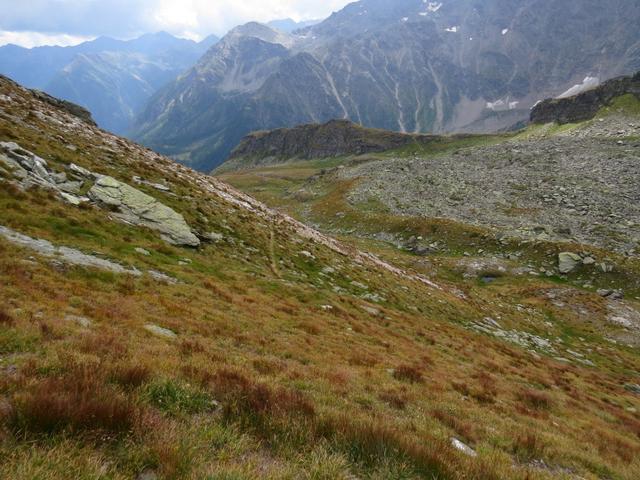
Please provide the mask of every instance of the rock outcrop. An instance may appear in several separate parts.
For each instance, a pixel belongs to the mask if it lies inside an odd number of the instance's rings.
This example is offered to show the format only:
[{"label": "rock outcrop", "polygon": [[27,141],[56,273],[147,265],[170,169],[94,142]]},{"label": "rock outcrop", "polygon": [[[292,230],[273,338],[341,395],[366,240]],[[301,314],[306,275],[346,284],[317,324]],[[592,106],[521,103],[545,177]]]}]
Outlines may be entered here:
[{"label": "rock outcrop", "polygon": [[609,105],[617,97],[628,94],[632,94],[640,101],[640,71],[633,76],[625,76],[612,79],[593,89],[568,98],[548,99],[535,106],[532,110],[530,119],[532,123],[537,124],[555,123],[563,124],[580,122],[594,118],[600,109]]},{"label": "rock outcrop", "polygon": [[[93,200],[97,203],[117,210],[116,215],[122,220],[135,225],[145,226],[161,233],[163,239],[171,244],[187,246],[200,246],[200,241],[193,233],[181,215],[152,197],[134,188],[111,177],[100,175],[72,164],[68,167],[68,172],[55,172],[50,169],[46,161],[33,153],[12,142],[0,142],[0,166],[5,165],[21,188],[26,189],[35,186],[55,191],[63,200],[73,205]],[[83,185],[89,182],[94,182],[86,197],[80,195]]]},{"label": "rock outcrop", "polygon": [[76,249],[63,246],[57,246],[46,240],[33,238],[15,231],[7,227],[0,225],[0,237],[18,246],[31,249],[41,255],[54,258],[58,261],[72,265],[86,267],[95,268],[112,272],[118,274],[127,274],[135,276],[139,276],[143,273],[135,268],[127,268],[119,264],[109,260],[86,254]]},{"label": "rock outcrop", "polygon": [[39,99],[53,106],[61,109],[89,124],[93,126],[98,126],[94,120],[90,111],[79,105],[68,101],[56,98],[42,91],[36,90],[32,90],[32,93]]},{"label": "rock outcrop", "polygon": [[57,173],[50,170],[46,161],[40,157],[12,142],[0,142],[0,165],[6,166],[10,171],[11,176],[16,179],[20,187],[27,189],[32,186],[36,186],[57,192],[63,200],[74,205],[78,205],[87,199],[79,196],[83,181],[71,171],[69,176],[64,172]]},{"label": "rock outcrop", "polygon": [[117,209],[119,218],[130,223],[147,227],[160,232],[164,240],[174,245],[197,246],[201,243],[192,232],[182,216],[172,209],[161,203],[154,198],[140,191],[109,176],[100,176],[88,193],[89,198],[101,204]]},{"label": "rock outcrop", "polygon": [[322,124],[310,124],[297,127],[255,132],[247,135],[232,153],[229,159],[219,170],[226,170],[271,163],[292,159],[309,160],[307,159],[334,157],[344,155],[358,155],[385,151],[404,147],[414,144],[427,144],[436,140],[438,136],[405,134],[382,130],[366,128],[346,120],[335,120]]},{"label": "rock outcrop", "polygon": [[[97,126],[90,111],[81,106],[71,102],[53,97],[44,92],[32,88],[30,91],[37,99],[54,107],[64,111],[92,126]],[[18,87],[18,84],[11,79],[5,76],[0,74],[0,80],[10,83]]]},{"label": "rock outcrop", "polygon": [[560,273],[567,274],[573,272],[583,262],[580,256],[574,253],[570,252],[563,252],[558,255],[558,265]]}]

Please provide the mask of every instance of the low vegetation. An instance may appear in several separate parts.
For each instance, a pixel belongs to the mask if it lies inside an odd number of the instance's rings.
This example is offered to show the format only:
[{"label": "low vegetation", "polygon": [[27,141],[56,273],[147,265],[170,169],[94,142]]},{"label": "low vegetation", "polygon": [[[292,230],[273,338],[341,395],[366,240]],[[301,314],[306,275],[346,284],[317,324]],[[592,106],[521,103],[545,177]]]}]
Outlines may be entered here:
[{"label": "low vegetation", "polygon": [[[485,286],[464,277],[441,257],[432,267],[416,265],[417,257],[366,237],[344,235],[346,255],[302,235],[282,217],[251,210],[207,188],[212,182],[129,143],[89,128],[82,134],[38,117],[27,121],[23,104],[33,102],[25,93],[3,84],[2,92],[16,98],[0,119],[0,141],[14,140],[46,159],[59,172],[71,162],[131,183],[134,175],[169,185],[171,193],[138,186],[181,213],[197,233],[218,233],[196,250],[166,245],[155,232],[114,221],[112,213],[91,205],[74,208],[43,189],[16,190],[0,180],[0,224],[30,236],[112,259],[145,273],[133,277],[71,265],[0,238],[0,479],[132,479],[149,472],[161,479],[353,479],[505,479],[590,478],[635,479],[640,468],[640,398],[624,385],[638,383],[638,350],[608,339],[596,325],[605,324],[605,300],[591,291],[577,291],[560,278],[506,275]],[[428,223],[364,215],[372,221],[386,218],[391,226],[451,233],[452,242],[481,241],[481,231],[441,221]],[[356,263],[354,245],[375,251],[393,263],[431,276],[437,287],[366,260]],[[553,339],[554,352],[508,340],[527,334]],[[500,326],[499,337],[473,327],[489,316]],[[452,446],[452,438],[465,442],[478,456],[472,456]],[[545,295],[562,289],[577,307],[565,308],[566,299]],[[311,205],[321,219],[331,207]],[[148,271],[161,272],[167,277],[155,278]]]}]

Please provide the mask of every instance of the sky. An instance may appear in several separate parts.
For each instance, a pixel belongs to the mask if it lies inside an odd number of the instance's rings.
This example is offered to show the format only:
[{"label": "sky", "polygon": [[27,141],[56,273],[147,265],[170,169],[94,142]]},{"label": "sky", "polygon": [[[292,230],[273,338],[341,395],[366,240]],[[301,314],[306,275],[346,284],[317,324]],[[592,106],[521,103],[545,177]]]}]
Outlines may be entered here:
[{"label": "sky", "polygon": [[235,26],[250,21],[266,22],[271,20],[289,18],[299,21],[325,18],[354,0],[0,0],[0,45],[12,43],[27,47],[42,45],[71,45],[103,35],[126,39],[133,38],[145,33],[165,31],[181,37],[199,40],[212,33],[221,36]]}]

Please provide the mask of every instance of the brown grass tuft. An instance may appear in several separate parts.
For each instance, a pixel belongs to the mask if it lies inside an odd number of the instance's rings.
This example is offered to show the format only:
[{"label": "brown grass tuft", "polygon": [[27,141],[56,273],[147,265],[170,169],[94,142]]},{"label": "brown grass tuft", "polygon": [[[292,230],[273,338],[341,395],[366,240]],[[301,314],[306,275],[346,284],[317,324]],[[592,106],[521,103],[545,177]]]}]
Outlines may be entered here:
[{"label": "brown grass tuft", "polygon": [[389,390],[379,394],[379,399],[391,406],[393,408],[399,410],[404,410],[409,402],[409,399],[406,393],[402,391],[393,390]]},{"label": "brown grass tuft", "polygon": [[395,369],[393,373],[393,377],[398,380],[405,381],[412,383],[422,383],[424,380],[421,366],[410,365],[406,364],[402,364]]},{"label": "brown grass tuft", "polygon": [[252,416],[273,415],[271,416],[302,415],[310,418],[315,416],[315,408],[312,402],[299,391],[282,388],[275,389],[264,383],[257,383],[243,374],[229,369],[221,369],[213,376],[211,385],[215,396],[225,404],[225,411],[228,415],[245,414]]},{"label": "brown grass tuft", "polygon": [[531,389],[521,390],[518,395],[518,399],[531,408],[537,410],[549,410],[553,405],[553,400],[550,395],[544,392],[536,390]]},{"label": "brown grass tuft", "polygon": [[9,326],[14,326],[15,324],[15,319],[9,314],[4,310],[0,309],[0,325]]},{"label": "brown grass tuft", "polygon": [[148,366],[144,365],[119,365],[112,369],[110,375],[110,379],[114,382],[126,388],[136,388],[146,383],[150,380],[152,372]]},{"label": "brown grass tuft", "polygon": [[478,434],[475,425],[471,422],[464,421],[459,415],[456,415],[449,411],[440,408],[433,411],[433,416],[439,420],[442,423],[450,428],[465,440],[475,443],[478,441]]},{"label": "brown grass tuft", "polygon": [[186,339],[181,341],[179,345],[180,352],[182,355],[189,356],[197,353],[201,353],[205,352],[205,347],[199,342],[196,340]]},{"label": "brown grass tuft", "polygon": [[130,431],[138,414],[137,408],[132,401],[122,394],[107,386],[95,368],[79,367],[60,377],[41,380],[25,394],[15,399],[15,409],[10,423],[16,431],[39,433],[50,433],[70,429],[76,431],[102,431],[117,433]]},{"label": "brown grass tuft", "polygon": [[534,459],[540,459],[542,458],[547,447],[546,443],[541,438],[536,432],[527,432],[517,436],[514,440],[513,445],[513,450],[517,457],[522,461],[530,461]]}]

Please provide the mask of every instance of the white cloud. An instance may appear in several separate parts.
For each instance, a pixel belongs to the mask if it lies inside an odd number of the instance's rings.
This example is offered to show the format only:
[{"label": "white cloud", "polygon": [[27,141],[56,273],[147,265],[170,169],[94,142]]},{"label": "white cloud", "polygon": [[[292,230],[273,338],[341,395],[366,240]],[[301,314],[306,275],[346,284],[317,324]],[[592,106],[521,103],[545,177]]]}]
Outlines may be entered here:
[{"label": "white cloud", "polygon": [[140,34],[164,30],[176,35],[192,38],[201,38],[212,33],[222,35],[235,26],[250,21],[266,22],[274,19],[291,18],[298,21],[323,18],[345,6],[351,0],[30,0],[26,1],[0,0],[0,32],[5,32],[0,38],[0,43],[6,43],[5,38],[12,36],[14,43],[23,42],[24,46],[44,42],[59,41],[64,43],[66,38],[81,38],[107,35],[119,38],[131,38]]},{"label": "white cloud", "polygon": [[62,34],[52,35],[35,32],[21,31],[23,32],[0,31],[0,45],[13,44],[22,46],[28,48],[47,45],[70,46],[76,45],[94,38],[89,36],[77,36]]}]

